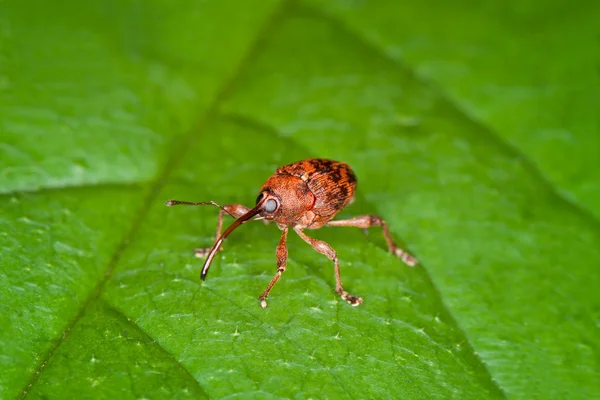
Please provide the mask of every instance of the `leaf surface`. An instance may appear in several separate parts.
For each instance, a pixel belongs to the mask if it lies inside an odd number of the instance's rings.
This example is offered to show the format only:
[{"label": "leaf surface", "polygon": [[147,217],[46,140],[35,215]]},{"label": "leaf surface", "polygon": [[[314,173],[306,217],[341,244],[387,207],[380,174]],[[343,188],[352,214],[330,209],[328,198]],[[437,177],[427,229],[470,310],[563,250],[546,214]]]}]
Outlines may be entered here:
[{"label": "leaf surface", "polygon": [[[388,2],[377,10],[363,2],[89,2],[66,2],[51,8],[43,3],[4,2],[0,14],[0,111],[1,207],[0,212],[0,349],[0,397],[65,398],[77,392],[81,398],[388,398],[600,398],[599,336],[600,229],[581,187],[592,187],[597,173],[582,175],[583,186],[568,186],[548,164],[564,164],[554,141],[544,153],[531,150],[529,139],[507,146],[501,139],[521,137],[515,123],[499,123],[502,114],[492,101],[468,110],[469,90],[459,96],[456,81],[442,79],[445,70],[432,65],[427,76],[414,57],[391,51],[412,37],[408,26],[385,22],[409,6]],[[267,310],[260,309],[257,298],[274,274],[279,231],[273,224],[249,223],[232,233],[203,284],[198,277],[203,262],[193,257],[192,249],[213,244],[217,208],[164,208],[166,199],[253,204],[260,186],[279,165],[309,157],[324,157],[348,161],[360,180],[356,200],[338,218],[376,214],[387,220],[395,238],[422,261],[412,269],[388,253],[380,229],[326,228],[306,233],[332,244],[340,259],[345,289],[366,299],[361,307],[351,307],[334,294],[333,264],[290,233],[288,268],[271,293]],[[575,171],[590,162],[589,140],[577,134],[573,145],[583,153]],[[452,43],[461,43],[455,30],[478,27],[438,25]],[[513,119],[534,127],[536,117],[524,107]],[[490,77],[474,72],[464,77],[471,89]],[[558,90],[552,100],[568,101],[569,93]],[[502,83],[502,69],[486,71]],[[480,37],[478,46],[493,46]],[[453,12],[464,13],[459,2]]]}]

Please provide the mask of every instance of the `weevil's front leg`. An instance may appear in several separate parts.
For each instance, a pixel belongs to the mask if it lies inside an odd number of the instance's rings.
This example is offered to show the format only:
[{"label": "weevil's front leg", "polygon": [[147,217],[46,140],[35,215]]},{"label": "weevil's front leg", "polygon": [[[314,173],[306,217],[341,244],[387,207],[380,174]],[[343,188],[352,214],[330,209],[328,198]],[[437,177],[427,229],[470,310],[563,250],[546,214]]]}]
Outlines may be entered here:
[{"label": "weevil's front leg", "polygon": [[288,226],[280,227],[282,230],[282,235],[279,243],[276,250],[277,262],[277,272],[259,298],[260,304],[263,309],[267,307],[267,303],[266,300],[272,288],[277,282],[281,276],[283,272],[285,272],[287,264],[288,252],[286,243],[288,231]]},{"label": "weevil's front leg", "polygon": [[336,291],[342,298],[353,306],[357,306],[364,302],[362,298],[353,296],[344,290],[341,279],[339,263],[336,251],[328,244],[326,242],[308,237],[302,230],[302,228],[295,227],[294,229],[298,235],[318,252],[326,256],[334,262],[334,267],[336,282]]},{"label": "weevil's front leg", "polygon": [[373,215],[365,215],[343,220],[331,221],[326,224],[326,226],[348,227],[356,227],[365,229],[374,226],[381,226],[384,237],[388,245],[389,251],[402,259],[403,262],[410,266],[415,266],[418,262],[416,258],[404,250],[398,247],[391,237],[389,232],[388,225],[381,217]]},{"label": "weevil's front leg", "polygon": [[[220,211],[218,218],[216,232],[216,237],[215,242],[220,237],[223,223],[223,218],[226,213],[237,219],[247,213],[250,209],[244,205],[238,204],[227,204],[229,205],[224,205]],[[199,258],[203,258],[207,256],[211,248],[196,248],[194,251],[195,256]]]}]

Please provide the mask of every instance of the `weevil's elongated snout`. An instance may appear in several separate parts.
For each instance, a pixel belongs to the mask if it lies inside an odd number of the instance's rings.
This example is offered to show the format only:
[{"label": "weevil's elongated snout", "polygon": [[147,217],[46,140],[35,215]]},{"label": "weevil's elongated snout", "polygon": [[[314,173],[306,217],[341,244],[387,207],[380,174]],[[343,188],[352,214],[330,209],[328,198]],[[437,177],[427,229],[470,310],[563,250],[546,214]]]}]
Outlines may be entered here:
[{"label": "weevil's elongated snout", "polygon": [[223,234],[219,237],[211,249],[206,259],[200,275],[201,279],[204,281],[213,260],[216,254],[223,242],[229,235],[232,232],[242,224],[258,214],[263,210],[265,202],[268,200],[264,198],[257,203],[255,207],[239,218],[231,225],[227,228]]}]

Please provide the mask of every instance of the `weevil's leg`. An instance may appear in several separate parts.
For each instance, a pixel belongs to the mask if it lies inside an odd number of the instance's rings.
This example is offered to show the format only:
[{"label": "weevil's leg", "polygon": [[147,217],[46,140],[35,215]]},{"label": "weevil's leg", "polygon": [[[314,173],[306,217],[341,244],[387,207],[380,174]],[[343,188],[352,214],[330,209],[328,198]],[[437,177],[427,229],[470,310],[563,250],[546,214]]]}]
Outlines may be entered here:
[{"label": "weevil's leg", "polygon": [[266,300],[272,288],[277,282],[281,276],[283,272],[285,272],[287,264],[288,253],[286,241],[287,239],[288,227],[286,226],[282,228],[282,235],[279,243],[276,250],[277,262],[277,272],[259,298],[260,304],[263,309],[267,307],[267,303]]},{"label": "weevil's leg", "polygon": [[341,279],[339,263],[336,251],[328,244],[326,242],[308,237],[302,230],[302,228],[295,227],[294,229],[298,235],[318,252],[326,256],[334,262],[334,267],[336,282],[336,292],[345,300],[353,306],[357,306],[364,302],[362,298],[353,296],[344,290]]},{"label": "weevil's leg", "polygon": [[[219,214],[217,224],[216,233],[216,237],[215,242],[220,237],[223,223],[223,218],[226,213],[237,219],[247,213],[250,209],[244,205],[238,204],[227,204],[229,205],[224,205]],[[207,256],[211,248],[198,248],[194,249],[195,256],[199,258],[203,258]]]},{"label": "weevil's leg", "polygon": [[365,229],[374,226],[381,226],[384,237],[388,245],[389,251],[402,259],[403,262],[410,266],[415,266],[418,262],[416,258],[404,250],[398,247],[391,237],[389,232],[388,225],[381,217],[373,215],[365,215],[343,220],[331,221],[326,224],[326,226],[349,227],[356,227]]}]

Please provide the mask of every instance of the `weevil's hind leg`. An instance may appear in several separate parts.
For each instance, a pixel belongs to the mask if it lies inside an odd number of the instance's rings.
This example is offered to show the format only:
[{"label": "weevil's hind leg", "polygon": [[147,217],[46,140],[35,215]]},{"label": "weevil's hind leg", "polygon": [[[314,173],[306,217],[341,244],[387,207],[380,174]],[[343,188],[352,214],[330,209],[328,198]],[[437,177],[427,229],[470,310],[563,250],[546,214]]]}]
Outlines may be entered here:
[{"label": "weevil's hind leg", "polygon": [[[237,219],[247,213],[250,209],[244,205],[238,204],[231,204],[227,205],[224,205],[219,214],[217,224],[216,233],[216,237],[215,242],[220,237],[222,229],[224,215],[228,214]],[[195,256],[199,258],[203,258],[207,256],[211,248],[198,248],[194,249]],[[222,245],[220,249],[222,252]]]},{"label": "weevil's hind leg", "polygon": [[286,269],[287,264],[288,252],[286,243],[288,231],[288,227],[285,226],[281,228],[282,230],[282,235],[279,243],[276,250],[277,262],[277,272],[259,298],[260,304],[263,309],[267,307],[267,303],[266,300],[271,290]]},{"label": "weevil's hind leg", "polygon": [[295,227],[294,229],[298,235],[318,252],[326,256],[334,262],[334,267],[336,282],[336,291],[342,298],[353,306],[357,306],[364,302],[362,298],[351,295],[343,289],[341,278],[339,263],[336,251],[328,244],[326,242],[308,237],[300,228]]},{"label": "weevil's hind leg", "polygon": [[389,232],[388,225],[381,217],[373,215],[365,215],[343,220],[331,221],[326,224],[326,226],[349,227],[356,227],[365,229],[374,226],[378,226],[382,227],[383,234],[388,246],[389,251],[399,257],[405,263],[411,267],[417,265],[418,262],[416,258],[404,250],[398,247],[391,237]]}]

